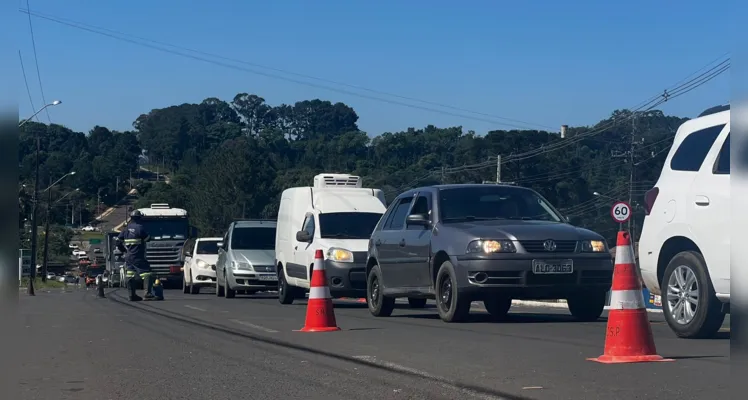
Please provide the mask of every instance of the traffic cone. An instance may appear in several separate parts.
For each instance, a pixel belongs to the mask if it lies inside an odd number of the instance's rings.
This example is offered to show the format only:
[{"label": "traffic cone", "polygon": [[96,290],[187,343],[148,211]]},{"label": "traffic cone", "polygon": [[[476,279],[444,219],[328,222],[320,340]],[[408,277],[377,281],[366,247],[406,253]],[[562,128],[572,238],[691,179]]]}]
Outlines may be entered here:
[{"label": "traffic cone", "polygon": [[324,267],[323,256],[322,250],[316,250],[315,255],[315,259],[309,293],[305,325],[301,330],[303,332],[322,332],[337,331],[341,329],[337,326],[334,314],[332,299],[329,288]]},{"label": "traffic cone", "polygon": [[644,362],[673,361],[657,355],[654,340],[643,297],[641,281],[634,260],[629,233],[622,231],[618,233],[609,312],[606,333],[604,354],[597,358],[589,358],[588,360],[607,364]]}]

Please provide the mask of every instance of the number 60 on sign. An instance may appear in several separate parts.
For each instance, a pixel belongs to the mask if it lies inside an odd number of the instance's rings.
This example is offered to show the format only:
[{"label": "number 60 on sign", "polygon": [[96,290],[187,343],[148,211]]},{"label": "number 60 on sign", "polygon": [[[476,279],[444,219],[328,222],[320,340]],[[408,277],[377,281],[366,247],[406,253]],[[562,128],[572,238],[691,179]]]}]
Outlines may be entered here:
[{"label": "number 60 on sign", "polygon": [[621,223],[625,223],[630,219],[631,215],[631,208],[626,202],[620,201],[614,204],[611,210],[611,216],[616,222]]}]

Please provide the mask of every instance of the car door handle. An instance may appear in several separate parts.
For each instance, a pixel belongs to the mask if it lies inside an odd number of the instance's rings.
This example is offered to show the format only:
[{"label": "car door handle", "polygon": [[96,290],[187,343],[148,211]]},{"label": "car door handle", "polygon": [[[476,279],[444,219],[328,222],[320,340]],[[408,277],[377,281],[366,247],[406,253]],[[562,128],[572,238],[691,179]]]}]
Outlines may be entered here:
[{"label": "car door handle", "polygon": [[400,247],[404,247],[406,246],[406,242],[405,239],[402,239],[399,244]]},{"label": "car door handle", "polygon": [[695,199],[695,204],[699,206],[708,206],[710,203],[710,201],[708,197],[703,195],[697,195]]},{"label": "car door handle", "polygon": [[382,244],[381,240],[376,240],[375,245],[376,246],[380,246]]}]

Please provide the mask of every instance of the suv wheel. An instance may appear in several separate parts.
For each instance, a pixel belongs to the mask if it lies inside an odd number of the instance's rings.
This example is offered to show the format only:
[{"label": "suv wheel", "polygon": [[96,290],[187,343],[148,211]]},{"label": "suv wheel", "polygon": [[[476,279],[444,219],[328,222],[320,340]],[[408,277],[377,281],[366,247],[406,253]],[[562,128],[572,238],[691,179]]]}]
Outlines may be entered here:
[{"label": "suv wheel", "polygon": [[418,309],[424,309],[427,303],[427,299],[423,298],[408,298],[408,301],[411,308]]},{"label": "suv wheel", "polygon": [[278,267],[278,299],[280,303],[285,305],[292,304],[295,298],[293,288],[289,285],[287,281],[282,267]]},{"label": "suv wheel", "polygon": [[449,261],[445,261],[441,266],[437,274],[436,285],[436,298],[437,308],[440,318],[446,322],[462,322],[466,320],[469,315],[471,301],[466,296],[459,293],[456,276],[453,265]]},{"label": "suv wheel", "polygon": [[693,251],[686,251],[677,254],[669,263],[665,271],[662,282],[663,296],[663,314],[670,327],[677,336],[684,338],[701,338],[712,337],[720,328],[726,316],[721,310],[721,302],[717,299],[708,275],[705,260],[700,253]]},{"label": "suv wheel", "polygon": [[505,319],[512,305],[512,298],[507,296],[495,296],[484,300],[483,302],[486,309],[493,319],[498,320]]},{"label": "suv wheel", "polygon": [[575,319],[584,322],[590,322],[597,321],[601,316],[604,310],[606,301],[607,293],[600,291],[598,292],[585,292],[572,296],[567,299],[567,305],[570,312]]},{"label": "suv wheel", "polygon": [[377,317],[387,317],[391,315],[395,306],[395,298],[384,296],[382,289],[381,269],[378,265],[374,265],[367,277],[367,304],[371,314]]}]

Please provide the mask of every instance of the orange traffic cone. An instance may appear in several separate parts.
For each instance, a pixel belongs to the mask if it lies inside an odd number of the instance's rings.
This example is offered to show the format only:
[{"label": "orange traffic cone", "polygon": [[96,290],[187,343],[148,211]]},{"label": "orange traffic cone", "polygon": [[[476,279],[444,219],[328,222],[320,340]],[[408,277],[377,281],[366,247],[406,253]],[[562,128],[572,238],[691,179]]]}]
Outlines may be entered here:
[{"label": "orange traffic cone", "polygon": [[641,282],[634,260],[629,233],[621,231],[618,234],[609,313],[606,334],[604,354],[597,358],[591,358],[587,360],[608,364],[663,361],[674,361],[657,355],[650,323],[643,298]]},{"label": "orange traffic cone", "polygon": [[300,330],[303,332],[320,332],[337,331],[341,329],[337,326],[333,308],[332,300],[328,285],[324,266],[322,250],[316,250],[315,254],[315,258],[308,300],[305,326]]}]

